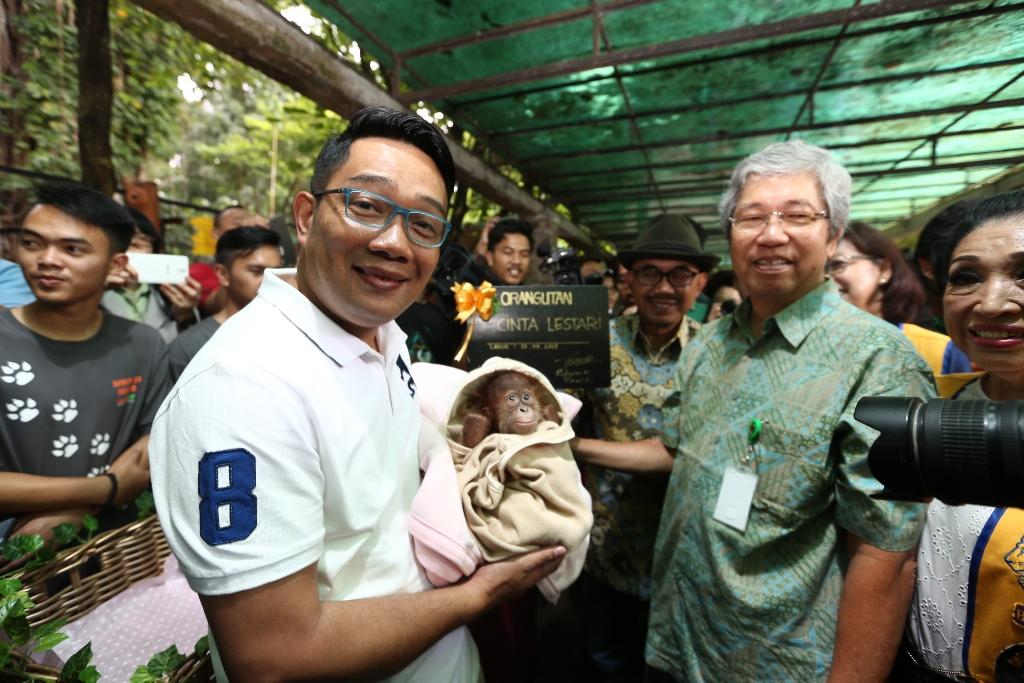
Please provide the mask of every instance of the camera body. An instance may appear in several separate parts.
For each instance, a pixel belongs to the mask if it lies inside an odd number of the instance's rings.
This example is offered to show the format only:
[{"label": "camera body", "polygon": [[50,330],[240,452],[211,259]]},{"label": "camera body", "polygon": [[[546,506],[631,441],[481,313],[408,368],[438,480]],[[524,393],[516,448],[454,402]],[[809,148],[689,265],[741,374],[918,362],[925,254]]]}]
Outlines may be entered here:
[{"label": "camera body", "polygon": [[579,285],[583,283],[580,271],[580,262],[576,251],[571,247],[551,247],[547,245],[540,245],[536,251],[542,260],[540,270],[551,275],[553,284],[558,285]]},{"label": "camera body", "polygon": [[933,399],[925,402],[917,398],[867,397],[860,400],[855,410],[855,419],[881,432],[869,451],[869,465],[873,474],[886,488],[876,497],[895,500],[922,501],[934,497],[950,505],[969,503],[1001,507],[1024,507],[1024,401],[958,400]]}]

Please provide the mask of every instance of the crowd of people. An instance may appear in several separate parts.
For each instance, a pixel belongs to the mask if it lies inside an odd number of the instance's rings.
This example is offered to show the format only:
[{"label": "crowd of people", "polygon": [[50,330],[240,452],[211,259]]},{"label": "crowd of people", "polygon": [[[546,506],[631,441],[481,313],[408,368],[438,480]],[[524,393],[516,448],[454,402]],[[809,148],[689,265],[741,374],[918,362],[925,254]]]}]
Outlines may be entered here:
[{"label": "crowd of people", "polygon": [[[1024,399],[1024,190],[953,204],[930,221],[909,258],[881,230],[850,220],[852,177],[826,150],[796,139],[769,145],[738,163],[719,204],[732,270],[704,248],[705,229],[685,214],[658,215],[627,250],[582,258],[581,281],[608,288],[611,385],[584,390],[571,447],[591,496],[594,522],[583,574],[564,599],[578,611],[583,658],[573,676],[585,681],[1024,681],[1024,512],[1018,509],[880,499],[867,454],[878,433],[853,417],[860,398]],[[465,581],[433,589],[415,559],[406,519],[419,484],[420,393],[411,371],[411,343],[395,319],[425,296],[452,228],[446,217],[456,177],[452,156],[439,130],[412,114],[370,107],[325,143],[292,207],[300,251],[296,268],[283,268],[281,239],[261,217],[234,205],[216,215],[214,262],[194,262],[182,283],[141,284],[127,254],[161,252],[161,235],[146,216],[86,187],[70,183],[42,185],[20,225],[4,227],[0,246],[0,535],[49,534],[59,524],[102,511],[116,525],[119,511],[151,486],[165,534],[207,617],[219,680],[375,679],[429,681],[522,680],[540,675],[534,611],[494,612],[533,599],[532,587],[562,563],[567,549],[555,546],[482,566]],[[512,215],[486,223],[472,256],[489,282],[509,286],[538,281],[533,230]],[[478,625],[494,614],[509,614],[487,636]]]}]

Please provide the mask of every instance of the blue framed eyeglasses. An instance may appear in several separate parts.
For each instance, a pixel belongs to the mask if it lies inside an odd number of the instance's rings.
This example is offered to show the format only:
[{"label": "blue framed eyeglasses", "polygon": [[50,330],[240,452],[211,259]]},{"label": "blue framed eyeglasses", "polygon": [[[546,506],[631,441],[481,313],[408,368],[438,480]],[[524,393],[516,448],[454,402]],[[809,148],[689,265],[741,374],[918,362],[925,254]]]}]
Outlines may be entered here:
[{"label": "blue framed eyeglasses", "polygon": [[370,191],[353,188],[333,188],[312,193],[314,197],[319,198],[331,194],[340,194],[344,196],[344,212],[347,219],[364,227],[380,230],[390,225],[396,215],[402,215],[405,234],[413,244],[428,248],[438,248],[443,244],[451,229],[451,223],[438,216],[427,212],[403,208],[388,198]]}]

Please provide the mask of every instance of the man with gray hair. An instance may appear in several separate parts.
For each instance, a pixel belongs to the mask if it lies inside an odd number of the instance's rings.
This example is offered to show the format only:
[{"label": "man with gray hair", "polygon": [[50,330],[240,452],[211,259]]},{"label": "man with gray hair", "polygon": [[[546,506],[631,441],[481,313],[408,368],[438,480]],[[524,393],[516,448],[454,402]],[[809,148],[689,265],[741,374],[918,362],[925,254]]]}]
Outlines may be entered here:
[{"label": "man with gray hair", "polygon": [[732,314],[707,325],[682,353],[675,389],[685,398],[678,425],[677,457],[661,466],[672,469],[655,551],[646,662],[676,679],[699,681],[883,681],[888,676],[901,635],[914,579],[913,553],[923,516],[922,506],[876,500],[870,496],[882,488],[868,471],[867,452],[877,433],[852,418],[861,396],[934,396],[930,371],[898,329],[845,303],[824,270],[849,218],[851,177],[824,149],[796,140],[772,145],[739,163],[720,206],[736,275],[749,298]]}]

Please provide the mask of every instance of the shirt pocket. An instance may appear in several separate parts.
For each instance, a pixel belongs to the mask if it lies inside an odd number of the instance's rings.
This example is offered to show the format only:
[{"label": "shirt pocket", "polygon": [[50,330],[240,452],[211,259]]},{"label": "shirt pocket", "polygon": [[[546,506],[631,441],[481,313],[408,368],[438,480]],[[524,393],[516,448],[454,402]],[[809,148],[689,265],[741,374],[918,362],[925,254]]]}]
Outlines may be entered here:
[{"label": "shirt pocket", "polygon": [[827,446],[806,432],[788,429],[769,422],[755,448],[758,482],[752,506],[773,519],[782,527],[795,528],[808,519],[822,513],[831,504],[834,475],[834,469],[827,455]]}]

